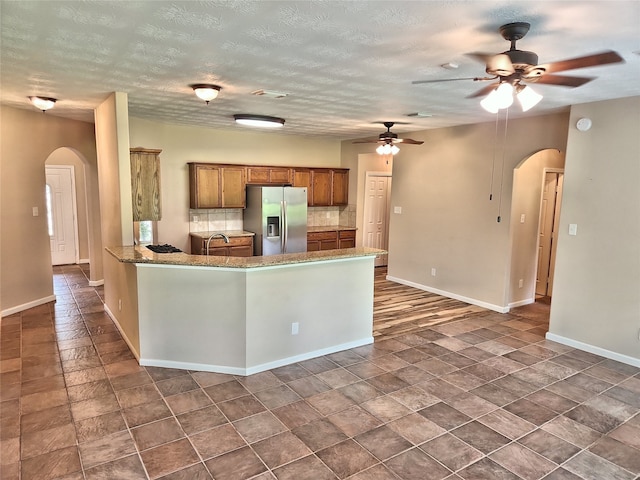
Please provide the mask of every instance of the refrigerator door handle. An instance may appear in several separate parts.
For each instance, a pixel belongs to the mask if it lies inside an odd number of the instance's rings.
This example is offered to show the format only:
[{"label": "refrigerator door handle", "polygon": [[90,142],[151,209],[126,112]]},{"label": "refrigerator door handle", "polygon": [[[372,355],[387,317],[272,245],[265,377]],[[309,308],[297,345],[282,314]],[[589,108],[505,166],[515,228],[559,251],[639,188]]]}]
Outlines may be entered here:
[{"label": "refrigerator door handle", "polygon": [[283,227],[281,231],[282,243],[282,253],[286,253],[288,236],[288,230],[287,207],[287,202],[283,200],[281,203],[281,216]]}]

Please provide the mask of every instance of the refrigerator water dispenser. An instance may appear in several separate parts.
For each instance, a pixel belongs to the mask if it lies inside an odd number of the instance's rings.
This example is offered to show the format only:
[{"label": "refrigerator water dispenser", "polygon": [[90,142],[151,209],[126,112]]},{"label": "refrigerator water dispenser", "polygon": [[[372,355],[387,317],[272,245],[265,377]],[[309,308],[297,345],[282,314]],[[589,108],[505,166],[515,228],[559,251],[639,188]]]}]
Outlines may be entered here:
[{"label": "refrigerator water dispenser", "polygon": [[279,230],[280,218],[277,216],[267,216],[267,237],[278,237],[280,234]]}]

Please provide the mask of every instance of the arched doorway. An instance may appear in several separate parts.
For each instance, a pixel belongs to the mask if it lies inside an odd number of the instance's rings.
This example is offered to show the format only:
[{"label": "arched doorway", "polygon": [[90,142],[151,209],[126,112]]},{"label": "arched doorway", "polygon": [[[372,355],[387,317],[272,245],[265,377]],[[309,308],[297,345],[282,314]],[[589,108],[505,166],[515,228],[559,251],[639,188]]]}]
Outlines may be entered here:
[{"label": "arched doorway", "polygon": [[[510,308],[524,305],[535,302],[540,250],[541,220],[544,212],[546,218],[547,211],[541,209],[545,187],[546,172],[562,172],[564,167],[564,153],[556,149],[543,149],[522,160],[514,169],[513,190],[510,221],[511,229],[511,263],[509,285],[509,299],[508,304]],[[559,207],[554,198],[553,215],[558,214]],[[554,232],[548,228],[541,233],[545,235]],[[551,254],[551,241],[549,251]]]}]

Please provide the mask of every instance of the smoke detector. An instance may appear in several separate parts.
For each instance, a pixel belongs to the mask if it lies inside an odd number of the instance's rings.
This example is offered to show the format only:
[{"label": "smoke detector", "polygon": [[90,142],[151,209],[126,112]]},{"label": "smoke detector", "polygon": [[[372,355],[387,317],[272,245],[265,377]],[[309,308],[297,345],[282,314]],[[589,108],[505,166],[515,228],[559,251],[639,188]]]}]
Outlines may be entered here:
[{"label": "smoke detector", "polygon": [[287,96],[288,94],[284,92],[280,92],[271,90],[266,90],[260,89],[255,91],[251,92],[252,95],[261,96],[265,96],[271,98],[283,98]]}]

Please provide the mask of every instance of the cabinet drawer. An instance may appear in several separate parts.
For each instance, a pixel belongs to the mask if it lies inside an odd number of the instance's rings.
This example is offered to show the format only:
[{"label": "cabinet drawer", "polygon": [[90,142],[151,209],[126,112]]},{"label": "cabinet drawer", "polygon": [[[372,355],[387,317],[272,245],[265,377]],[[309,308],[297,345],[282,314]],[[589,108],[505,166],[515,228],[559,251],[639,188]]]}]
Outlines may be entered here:
[{"label": "cabinet drawer", "polygon": [[316,241],[333,240],[337,240],[337,231],[328,231],[326,232],[312,232],[307,234],[308,241]]},{"label": "cabinet drawer", "polygon": [[344,239],[355,239],[355,231],[351,230],[342,230],[344,231],[339,231],[339,239],[343,240]]}]

